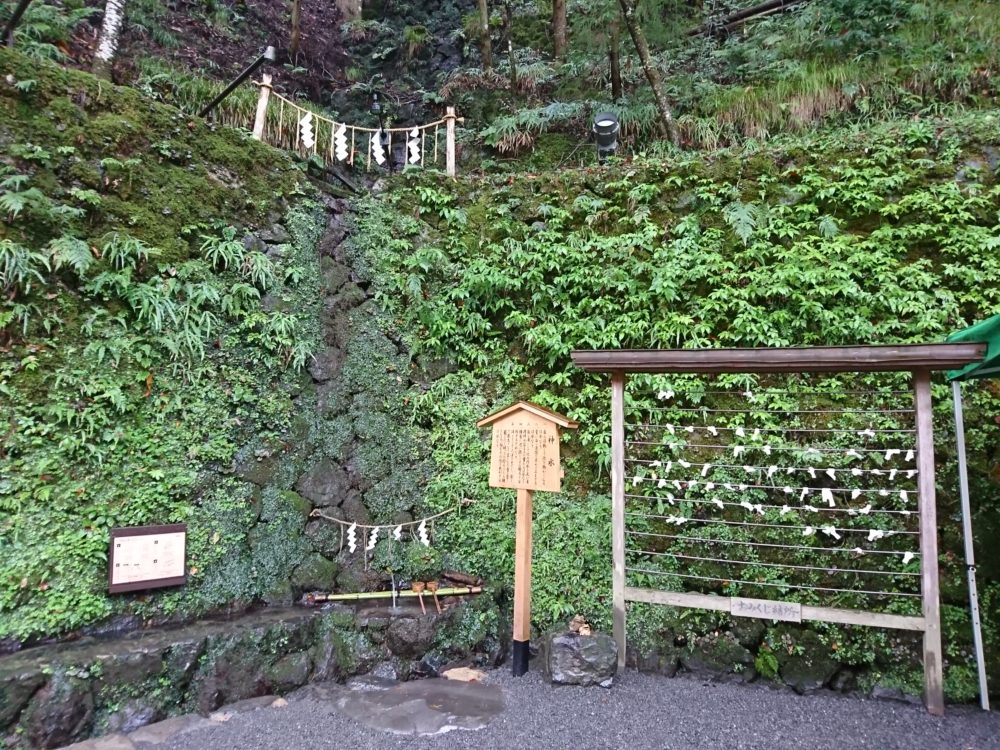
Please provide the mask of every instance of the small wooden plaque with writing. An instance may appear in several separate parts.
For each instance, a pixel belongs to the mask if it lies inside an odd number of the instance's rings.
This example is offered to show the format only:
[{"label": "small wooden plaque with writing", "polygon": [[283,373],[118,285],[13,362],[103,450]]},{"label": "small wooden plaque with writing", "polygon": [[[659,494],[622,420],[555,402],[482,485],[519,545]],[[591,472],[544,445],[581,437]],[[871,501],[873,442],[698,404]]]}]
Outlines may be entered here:
[{"label": "small wooden plaque with writing", "polygon": [[526,402],[520,402],[480,421],[477,427],[492,426],[492,442],[489,483],[491,487],[497,487],[552,492],[560,492],[562,472],[560,464],[560,427],[576,428],[577,424],[559,414]]},{"label": "small wooden plaque with writing", "polygon": [[800,603],[733,597],[730,600],[730,611],[732,615],[793,622],[802,622]]},{"label": "small wooden plaque with writing", "polygon": [[186,584],[186,524],[111,529],[109,561],[109,594],[145,589]]}]

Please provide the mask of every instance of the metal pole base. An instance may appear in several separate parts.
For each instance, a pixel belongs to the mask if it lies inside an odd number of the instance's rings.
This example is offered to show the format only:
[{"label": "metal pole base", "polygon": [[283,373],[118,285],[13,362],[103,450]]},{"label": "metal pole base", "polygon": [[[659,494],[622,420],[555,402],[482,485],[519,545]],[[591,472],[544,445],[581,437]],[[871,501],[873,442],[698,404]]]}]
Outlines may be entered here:
[{"label": "metal pole base", "polygon": [[514,640],[513,645],[512,672],[515,677],[523,676],[528,671],[529,651],[529,641],[520,641]]}]

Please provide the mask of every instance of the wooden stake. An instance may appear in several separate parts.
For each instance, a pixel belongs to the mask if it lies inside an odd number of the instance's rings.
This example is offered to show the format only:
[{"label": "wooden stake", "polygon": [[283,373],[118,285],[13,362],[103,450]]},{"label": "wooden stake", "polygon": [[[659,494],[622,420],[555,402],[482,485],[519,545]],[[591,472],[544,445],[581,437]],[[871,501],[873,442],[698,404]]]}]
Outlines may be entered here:
[{"label": "wooden stake", "polygon": [[454,107],[447,107],[445,116],[446,122],[446,174],[451,177],[456,177],[456,116]]},{"label": "wooden stake", "polygon": [[914,372],[919,507],[922,597],[924,625],[923,651],[924,675],[924,700],[928,711],[935,716],[944,714],[942,647],[941,640],[938,560],[932,409],[929,370],[920,370]]},{"label": "wooden stake", "polygon": [[614,371],[611,380],[612,389],[611,410],[612,423],[611,444],[612,525],[613,581],[613,634],[618,646],[618,670],[624,669],[626,653],[625,566],[625,537],[624,438],[624,398],[625,376],[623,371]]},{"label": "wooden stake", "polygon": [[527,671],[530,634],[531,610],[532,509],[533,491],[518,488],[517,498],[515,554],[514,612],[513,623],[513,676],[521,676]]},{"label": "wooden stake", "polygon": [[263,74],[261,84],[253,131],[253,137],[257,140],[263,140],[263,136],[271,87],[272,76],[269,74]]}]

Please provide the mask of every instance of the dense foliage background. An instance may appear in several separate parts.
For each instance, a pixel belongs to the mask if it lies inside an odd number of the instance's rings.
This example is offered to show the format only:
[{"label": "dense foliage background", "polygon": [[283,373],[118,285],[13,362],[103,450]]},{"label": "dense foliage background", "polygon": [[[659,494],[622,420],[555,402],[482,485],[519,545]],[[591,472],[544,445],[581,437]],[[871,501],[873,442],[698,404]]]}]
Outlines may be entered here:
[{"label": "dense foliage background", "polygon": [[[813,0],[784,13],[726,25],[749,2],[641,2],[636,10],[680,144],[661,137],[662,114],[614,1],[568,3],[566,50],[553,50],[553,6],[546,2],[486,3],[492,59],[488,59],[477,3],[365,2],[358,18],[342,3],[301,0],[300,49],[288,45],[291,21],[285,3],[131,1],[115,73],[123,89],[66,68],[89,66],[103,2],[36,0],[18,31],[16,52],[1,51],[0,194],[0,409],[0,638],[10,645],[74,632],[118,614],[159,620],[288,599],[288,581],[308,563],[341,588],[380,586],[380,577],[426,564],[380,546],[372,575],[347,575],[338,550],[312,526],[306,541],[298,474],[344,465],[349,431],[365,445],[358,461],[371,474],[358,509],[380,523],[461,506],[434,529],[443,564],[486,576],[504,597],[512,575],[512,494],[487,488],[487,444],[474,421],[514,398],[529,398],[578,419],[582,428],[566,439],[566,492],[537,503],[534,624],[542,631],[579,612],[605,628],[609,621],[608,398],[606,383],[571,367],[573,348],[768,346],[932,341],[1000,309],[1000,223],[997,5],[975,0]],[[351,202],[350,235],[339,253],[377,306],[352,319],[345,367],[331,389],[348,406],[330,415],[305,372],[324,345],[323,296],[329,275],[316,254],[325,225],[307,172],[320,166],[265,148],[237,129],[209,126],[192,115],[267,42],[280,47],[277,87],[332,115],[365,125],[370,94],[379,91],[394,122],[415,122],[453,103],[466,118],[461,179],[410,170]],[[914,642],[883,631],[817,626],[808,633],[770,630],[749,637],[752,667],[767,677],[802,643],[875,683],[917,688]],[[116,525],[188,522],[191,582],[184,590],[111,600],[104,593],[107,530]],[[968,387],[970,448],[991,670],[1000,673],[1000,557],[984,542],[1000,531],[996,436],[1000,389],[986,381]],[[975,692],[946,388],[938,381],[939,479],[948,693],[965,700]],[[652,651],[738,631],[727,617],[636,606],[631,616],[633,643]],[[587,139],[591,115],[610,106],[623,122],[621,158],[601,168]],[[248,126],[257,94],[247,85],[222,106],[217,124]],[[656,381],[638,379],[629,403],[635,414],[648,407]],[[289,230],[272,251],[252,240],[279,222]],[[306,441],[321,447],[307,466],[294,447]],[[247,479],[245,466],[268,465],[267,480]]]}]

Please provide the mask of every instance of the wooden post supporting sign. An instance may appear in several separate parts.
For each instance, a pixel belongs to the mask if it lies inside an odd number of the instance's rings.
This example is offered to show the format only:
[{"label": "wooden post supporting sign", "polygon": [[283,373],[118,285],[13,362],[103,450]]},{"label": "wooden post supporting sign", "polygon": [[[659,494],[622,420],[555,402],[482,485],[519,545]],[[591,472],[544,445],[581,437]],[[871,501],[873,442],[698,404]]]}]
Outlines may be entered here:
[{"label": "wooden post supporting sign", "polygon": [[493,414],[476,423],[478,427],[492,426],[492,442],[489,486],[517,489],[513,637],[513,675],[520,676],[527,672],[529,651],[531,606],[532,508],[534,491],[559,492],[561,488],[560,445],[559,428],[575,429],[578,425],[570,419],[542,407],[522,401]]}]

